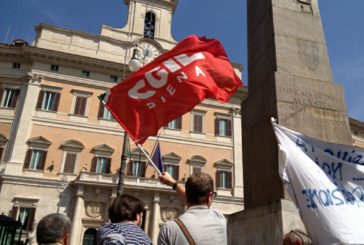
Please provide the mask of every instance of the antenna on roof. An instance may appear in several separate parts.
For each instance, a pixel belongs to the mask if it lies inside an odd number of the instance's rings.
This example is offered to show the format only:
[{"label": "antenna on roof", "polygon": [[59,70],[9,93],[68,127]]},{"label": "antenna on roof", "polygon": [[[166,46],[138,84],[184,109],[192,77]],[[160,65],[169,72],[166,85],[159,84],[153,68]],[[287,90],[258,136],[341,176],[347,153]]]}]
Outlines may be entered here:
[{"label": "antenna on roof", "polygon": [[7,43],[7,39],[10,31],[11,29],[11,25],[9,25],[8,28],[5,38],[4,44],[5,43]]}]

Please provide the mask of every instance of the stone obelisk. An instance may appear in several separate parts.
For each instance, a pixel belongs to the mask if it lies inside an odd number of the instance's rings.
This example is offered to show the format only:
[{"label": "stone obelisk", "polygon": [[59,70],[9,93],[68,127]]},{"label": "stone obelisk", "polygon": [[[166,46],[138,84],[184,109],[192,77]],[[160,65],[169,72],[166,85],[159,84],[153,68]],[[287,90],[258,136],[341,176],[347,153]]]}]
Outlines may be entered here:
[{"label": "stone obelisk", "polygon": [[229,217],[228,231],[230,244],[281,244],[283,234],[294,228],[304,228],[296,209],[285,191],[282,183],[278,174],[278,157],[277,144],[270,121],[270,117],[276,117],[279,124],[301,133],[327,141],[346,144],[352,144],[342,87],[333,81],[317,0],[247,0],[248,16],[248,74],[249,78],[248,97],[242,104],[243,155],[244,187],[244,198],[245,210],[234,214]]}]

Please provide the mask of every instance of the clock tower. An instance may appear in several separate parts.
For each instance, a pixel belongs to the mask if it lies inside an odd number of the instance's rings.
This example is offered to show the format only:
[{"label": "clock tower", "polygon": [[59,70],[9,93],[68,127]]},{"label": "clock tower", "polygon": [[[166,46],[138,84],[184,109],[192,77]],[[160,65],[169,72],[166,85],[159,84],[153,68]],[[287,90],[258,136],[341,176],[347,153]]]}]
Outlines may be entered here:
[{"label": "clock tower", "polygon": [[164,51],[173,48],[177,42],[173,39],[171,30],[172,16],[177,6],[178,2],[177,0],[124,0],[124,4],[128,6],[128,17],[127,24],[121,28],[114,28],[103,25],[101,31],[101,36],[106,36],[123,41],[131,42],[138,45],[140,51],[139,53],[145,57],[145,63],[149,62]]}]

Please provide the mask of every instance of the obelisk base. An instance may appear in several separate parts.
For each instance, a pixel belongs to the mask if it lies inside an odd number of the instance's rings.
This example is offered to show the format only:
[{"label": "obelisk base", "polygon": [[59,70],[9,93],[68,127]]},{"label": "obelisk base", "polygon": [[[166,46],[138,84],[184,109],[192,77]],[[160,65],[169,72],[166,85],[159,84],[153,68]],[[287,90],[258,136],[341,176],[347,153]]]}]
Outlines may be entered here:
[{"label": "obelisk base", "polygon": [[298,229],[305,231],[304,226],[299,216],[298,211],[293,202],[285,199],[281,199],[259,207],[252,208],[235,213],[228,216],[228,244],[235,245],[279,244],[282,244],[282,237],[292,229]]}]

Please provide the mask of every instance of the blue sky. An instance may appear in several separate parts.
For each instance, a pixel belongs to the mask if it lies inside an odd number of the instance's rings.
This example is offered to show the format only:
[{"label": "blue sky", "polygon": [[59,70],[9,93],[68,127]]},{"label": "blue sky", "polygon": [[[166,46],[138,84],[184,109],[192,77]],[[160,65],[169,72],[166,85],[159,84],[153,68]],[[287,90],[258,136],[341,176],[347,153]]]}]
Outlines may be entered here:
[{"label": "blue sky", "polygon": [[[64,0],[60,1],[52,0],[0,0],[0,42],[10,42],[15,38],[21,38],[27,40],[30,44],[34,39],[34,26],[40,22],[96,34],[99,34],[101,25],[105,24],[113,27],[123,27],[126,22],[127,9],[122,0]],[[364,23],[364,0],[319,0],[320,9],[327,43],[334,80],[344,86],[348,113],[350,117],[364,121],[364,98],[361,94],[364,90],[364,33],[363,29]],[[247,77],[246,44],[246,0],[180,0],[172,21],[172,32],[175,39],[180,40],[190,34],[217,38],[222,42],[232,62],[241,63],[244,68],[243,78],[245,82]]]}]

